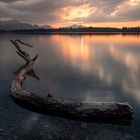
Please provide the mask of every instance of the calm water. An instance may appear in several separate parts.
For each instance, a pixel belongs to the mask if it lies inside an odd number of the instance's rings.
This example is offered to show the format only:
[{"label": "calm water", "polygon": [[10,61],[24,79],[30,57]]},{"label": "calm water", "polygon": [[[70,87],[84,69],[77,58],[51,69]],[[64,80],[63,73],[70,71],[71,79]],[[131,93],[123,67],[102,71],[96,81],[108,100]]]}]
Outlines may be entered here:
[{"label": "calm water", "polygon": [[[113,139],[114,140],[126,140],[130,139],[139,140],[140,138],[140,59],[140,36],[134,35],[15,35],[4,35],[0,34],[0,113],[0,139],[65,139],[102,140],[106,139],[107,140]],[[40,78],[40,82],[30,76],[24,84],[24,88],[37,93],[45,97],[50,89],[54,97],[61,99],[76,101],[94,102],[95,101],[111,101],[128,102],[133,106],[135,115],[131,125],[106,124],[100,123],[88,123],[50,116],[32,112],[18,106],[12,101],[9,95],[10,83],[14,76],[13,74],[24,61],[15,53],[14,47],[10,44],[9,39],[20,39],[34,45],[33,49],[26,49],[34,56],[37,52],[40,55],[35,65],[35,70]]]}]

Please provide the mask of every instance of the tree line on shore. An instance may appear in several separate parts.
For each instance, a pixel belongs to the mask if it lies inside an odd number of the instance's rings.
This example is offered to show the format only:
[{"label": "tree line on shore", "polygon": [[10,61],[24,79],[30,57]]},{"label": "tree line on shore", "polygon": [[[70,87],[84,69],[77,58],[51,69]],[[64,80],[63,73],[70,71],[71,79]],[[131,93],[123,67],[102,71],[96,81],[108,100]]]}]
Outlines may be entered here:
[{"label": "tree line on shore", "polygon": [[42,33],[46,34],[44,33],[99,33],[97,32],[102,33],[116,33],[120,32],[125,33],[140,33],[140,28],[139,26],[137,27],[128,27],[130,28],[126,27],[120,28],[104,27],[93,27],[77,28],[59,28],[43,29],[26,29],[10,30],[0,30],[0,32],[4,32],[19,33],[35,33],[37,34]]}]

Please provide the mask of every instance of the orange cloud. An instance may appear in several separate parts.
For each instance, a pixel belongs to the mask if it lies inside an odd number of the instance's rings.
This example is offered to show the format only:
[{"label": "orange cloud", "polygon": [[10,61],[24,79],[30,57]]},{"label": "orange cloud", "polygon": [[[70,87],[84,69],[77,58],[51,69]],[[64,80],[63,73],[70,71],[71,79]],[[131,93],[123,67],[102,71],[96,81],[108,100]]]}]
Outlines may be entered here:
[{"label": "orange cloud", "polygon": [[84,5],[76,6],[68,6],[63,8],[63,10],[65,14],[61,16],[63,17],[63,19],[67,20],[71,20],[79,18],[85,18],[89,16],[95,11],[96,11],[96,7],[93,7],[88,4],[82,4]]},{"label": "orange cloud", "polygon": [[140,19],[139,21],[135,21],[125,22],[103,22],[91,23],[83,24],[86,26],[100,27],[116,27],[120,28],[125,27],[135,27],[140,26]]}]

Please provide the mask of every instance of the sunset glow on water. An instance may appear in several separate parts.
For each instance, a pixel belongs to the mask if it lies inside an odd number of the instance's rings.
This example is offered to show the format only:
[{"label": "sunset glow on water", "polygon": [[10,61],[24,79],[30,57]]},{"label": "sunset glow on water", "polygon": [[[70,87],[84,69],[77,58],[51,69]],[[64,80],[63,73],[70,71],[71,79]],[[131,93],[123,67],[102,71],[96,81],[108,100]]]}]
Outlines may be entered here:
[{"label": "sunset glow on water", "polygon": [[[0,0],[0,140],[140,140],[140,48],[140,0]],[[126,113],[129,108],[130,114],[133,109],[133,120],[122,122],[122,117],[130,119],[130,115]],[[94,121],[95,117],[94,116],[99,115],[100,122]],[[77,120],[68,119],[73,116]],[[104,118],[106,120],[101,122],[100,118]],[[117,122],[114,122],[110,119],[117,119]],[[18,74],[21,67],[22,73]],[[90,122],[87,118],[94,119]],[[80,121],[79,118],[87,119]],[[36,59],[34,66],[32,62]],[[13,81],[16,76],[20,76]],[[64,119],[62,116],[69,117]],[[24,50],[22,52],[19,46]],[[60,117],[55,116],[57,113]],[[24,82],[20,81],[24,78]]]}]

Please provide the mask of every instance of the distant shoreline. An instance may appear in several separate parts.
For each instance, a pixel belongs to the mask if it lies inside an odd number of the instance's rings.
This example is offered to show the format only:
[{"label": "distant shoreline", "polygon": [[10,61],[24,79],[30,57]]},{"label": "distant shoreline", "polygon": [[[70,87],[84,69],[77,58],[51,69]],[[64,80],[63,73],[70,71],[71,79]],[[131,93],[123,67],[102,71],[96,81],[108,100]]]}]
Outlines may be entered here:
[{"label": "distant shoreline", "polygon": [[140,35],[140,32],[35,32],[21,31],[0,31],[0,34],[4,34],[2,33],[7,34],[28,34],[43,35],[53,35],[57,34],[64,35],[120,35],[118,34],[127,35]]},{"label": "distant shoreline", "polygon": [[129,28],[125,27],[121,28],[117,28],[103,27],[104,28],[100,27],[96,27],[80,28],[61,28],[53,29],[55,28],[47,29],[41,29],[43,28],[35,29],[15,29],[11,30],[9,28],[9,30],[4,29],[2,30],[1,28],[0,32],[5,33],[5,32],[12,33],[29,34],[140,34],[140,28],[139,26],[137,27],[133,27]]}]

